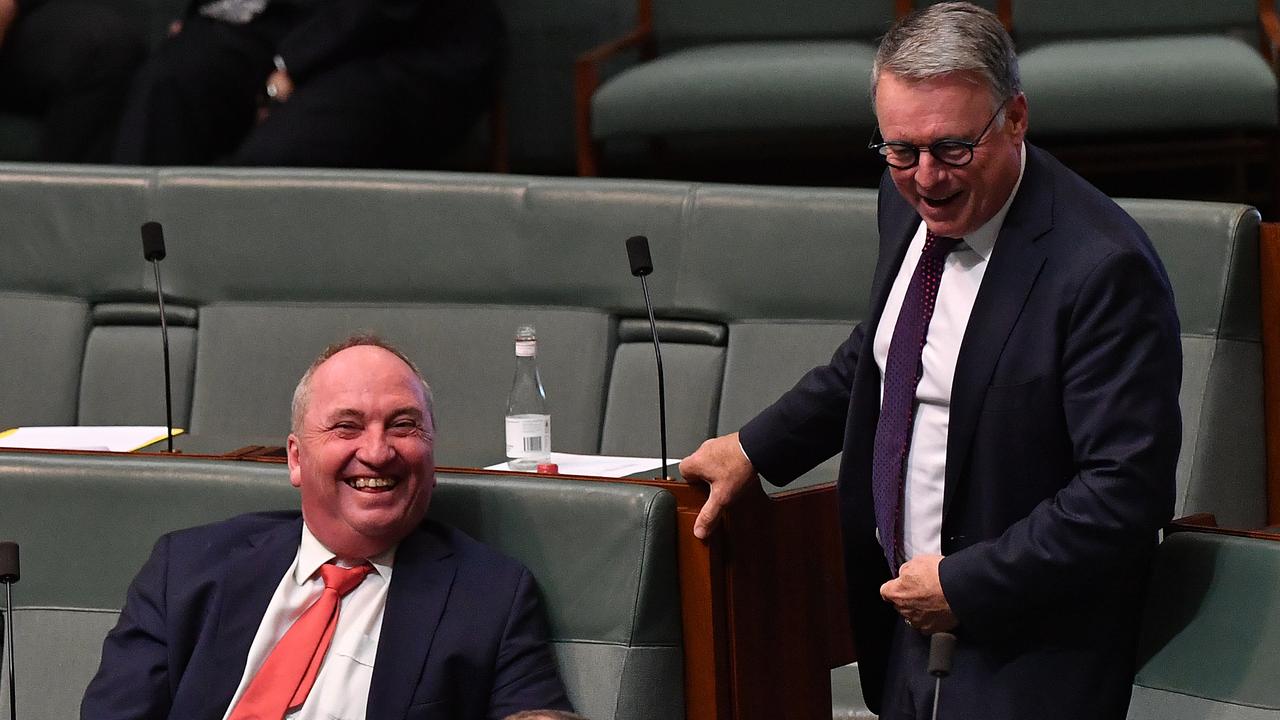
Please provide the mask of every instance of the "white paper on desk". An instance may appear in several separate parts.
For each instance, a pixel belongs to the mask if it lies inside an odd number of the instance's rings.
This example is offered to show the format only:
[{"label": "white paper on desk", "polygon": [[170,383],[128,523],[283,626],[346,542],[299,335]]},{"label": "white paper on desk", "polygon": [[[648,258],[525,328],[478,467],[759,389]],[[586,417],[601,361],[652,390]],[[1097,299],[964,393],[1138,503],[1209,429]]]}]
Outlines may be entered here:
[{"label": "white paper on desk", "polygon": [[[130,452],[163,440],[167,437],[167,428],[163,426],[32,426],[15,428],[0,432],[0,447],[26,449],[87,450]],[[174,428],[174,436],[184,433],[182,429]]]},{"label": "white paper on desk", "polygon": [[[640,473],[656,471],[662,467],[662,460],[658,458],[645,458],[575,454],[552,452],[548,461],[557,465],[559,474],[615,478],[621,478]],[[505,471],[511,468],[504,462],[489,466],[483,469]]]}]

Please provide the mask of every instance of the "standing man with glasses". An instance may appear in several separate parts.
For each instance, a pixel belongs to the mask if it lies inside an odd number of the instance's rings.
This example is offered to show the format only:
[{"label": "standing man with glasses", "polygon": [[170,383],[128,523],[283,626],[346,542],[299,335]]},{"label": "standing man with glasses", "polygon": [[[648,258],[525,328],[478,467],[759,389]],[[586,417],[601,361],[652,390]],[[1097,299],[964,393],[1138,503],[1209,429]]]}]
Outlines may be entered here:
[{"label": "standing man with glasses", "polygon": [[1021,91],[1013,43],[994,15],[968,3],[945,1],[902,18],[882,39],[874,65],[872,91],[882,141],[871,145],[888,163],[879,201],[880,258],[872,282],[871,312],[825,366],[817,367],[737,433],[708,441],[680,465],[685,478],[711,483],[711,494],[694,527],[706,539],[724,506],[759,476],[783,485],[842,450],[839,493],[850,603],[864,696],[883,720],[931,717],[934,682],[926,671],[930,635],[947,630],[958,637],[953,673],[946,682],[939,717],[1008,720],[1059,718],[1124,719],[1135,669],[1137,620],[1158,529],[1171,517],[1180,433],[1181,354],[1176,314],[1167,277],[1143,230],[1111,200],[1042,151],[1026,143],[1029,103]]}]

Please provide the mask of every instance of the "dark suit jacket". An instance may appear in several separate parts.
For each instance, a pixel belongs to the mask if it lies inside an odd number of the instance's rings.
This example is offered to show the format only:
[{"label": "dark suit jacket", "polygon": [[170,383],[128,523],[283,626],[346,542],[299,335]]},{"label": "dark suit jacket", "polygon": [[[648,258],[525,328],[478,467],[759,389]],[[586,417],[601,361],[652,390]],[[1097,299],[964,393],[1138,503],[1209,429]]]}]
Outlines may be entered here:
[{"label": "dark suit jacket", "polygon": [[[985,650],[1002,683],[1018,685],[1043,708],[1061,700],[1080,717],[1123,716],[1132,684],[1136,617],[1158,528],[1172,516],[1180,427],[1181,353],[1177,319],[1166,274],[1143,231],[1119,207],[1047,154],[1029,145],[1023,180],[997,240],[959,352],[952,390],[947,450],[940,575],[944,592],[959,621],[961,645]],[[885,178],[879,200],[880,256],[872,283],[871,315],[836,352],[830,364],[810,371],[796,386],[742,429],[741,444],[761,474],[774,483],[787,482],[843,448],[839,490],[851,607],[865,696],[873,709],[878,708],[895,614],[877,592],[890,575],[877,541],[870,484],[872,450],[879,409],[879,372],[870,348],[891,285],[920,219]]]},{"label": "dark suit jacket", "polygon": [[[524,708],[569,708],[549,646],[532,576],[524,567],[449,527],[428,521],[398,546],[372,677],[366,716],[370,719],[496,720]],[[87,690],[80,715],[86,720],[221,719],[240,681],[250,646],[273,592],[297,553],[302,521],[297,511],[243,515],[221,523],[170,533],[159,540],[152,555],[131,586],[119,622],[105,640],[100,668]]]}]

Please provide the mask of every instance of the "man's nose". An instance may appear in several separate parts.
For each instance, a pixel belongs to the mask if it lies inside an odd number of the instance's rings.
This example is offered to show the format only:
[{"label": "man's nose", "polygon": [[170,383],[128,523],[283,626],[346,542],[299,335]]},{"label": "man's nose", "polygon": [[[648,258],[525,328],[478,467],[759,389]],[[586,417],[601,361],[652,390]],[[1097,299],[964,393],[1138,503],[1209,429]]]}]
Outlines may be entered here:
[{"label": "man's nose", "polygon": [[356,452],[356,458],[361,462],[372,467],[376,467],[386,464],[395,457],[395,448],[387,439],[383,431],[371,430],[363,434]]},{"label": "man's nose", "polygon": [[931,152],[921,151],[919,157],[918,164],[915,170],[915,179],[917,184],[927,188],[937,185],[945,176],[948,166],[937,159]]}]

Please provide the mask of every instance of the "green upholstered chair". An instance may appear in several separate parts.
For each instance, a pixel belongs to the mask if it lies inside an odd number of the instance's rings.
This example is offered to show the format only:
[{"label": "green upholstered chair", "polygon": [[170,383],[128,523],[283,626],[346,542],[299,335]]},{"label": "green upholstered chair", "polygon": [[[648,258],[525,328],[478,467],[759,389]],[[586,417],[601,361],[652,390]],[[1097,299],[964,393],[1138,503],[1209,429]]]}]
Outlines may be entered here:
[{"label": "green upholstered chair", "polygon": [[[21,543],[23,579],[14,587],[19,716],[35,718],[76,718],[82,693],[99,662],[102,640],[115,622],[129,583],[162,533],[251,511],[296,508],[298,501],[283,465],[156,457],[62,456],[0,453],[0,525],[5,539]],[[627,484],[592,484],[554,479],[471,476],[441,476],[428,515],[459,528],[527,565],[538,580],[550,624],[551,640],[572,702],[593,720],[671,720],[683,716],[683,660],[675,546],[675,501],[666,490]],[[8,693],[4,691],[0,711],[7,715]]]},{"label": "green upholstered chair", "polygon": [[[1012,30],[1019,47],[1023,85],[1030,103],[1030,139],[1048,146],[1070,165],[1086,172],[1147,169],[1240,168],[1232,199],[1246,199],[1243,169],[1252,166],[1271,171],[1277,160],[1278,102],[1275,50],[1280,30],[1273,7],[1250,0],[1216,0],[1212,2],[1183,2],[1096,0],[1066,3],[1049,0],[1013,0]],[[1249,198],[1264,203],[1279,197],[1273,180],[1272,195]]]},{"label": "green upholstered chair", "polygon": [[[629,34],[582,54],[575,65],[575,96],[578,169],[581,176],[599,175],[601,148],[610,141],[626,138],[735,138],[741,140],[812,135],[866,137],[875,124],[869,101],[869,76],[874,49],[872,39],[887,29],[895,11],[893,0],[823,0],[730,2],[726,0],[637,0],[637,25]],[[636,50],[642,60],[602,81],[607,64],[623,50]]]},{"label": "green upholstered chair", "polygon": [[1280,600],[1280,535],[1265,539],[1196,532],[1179,532],[1169,535],[1159,549],[1140,636],[1140,661],[1128,720],[1188,720],[1206,718],[1218,720],[1262,720],[1280,715]]}]

